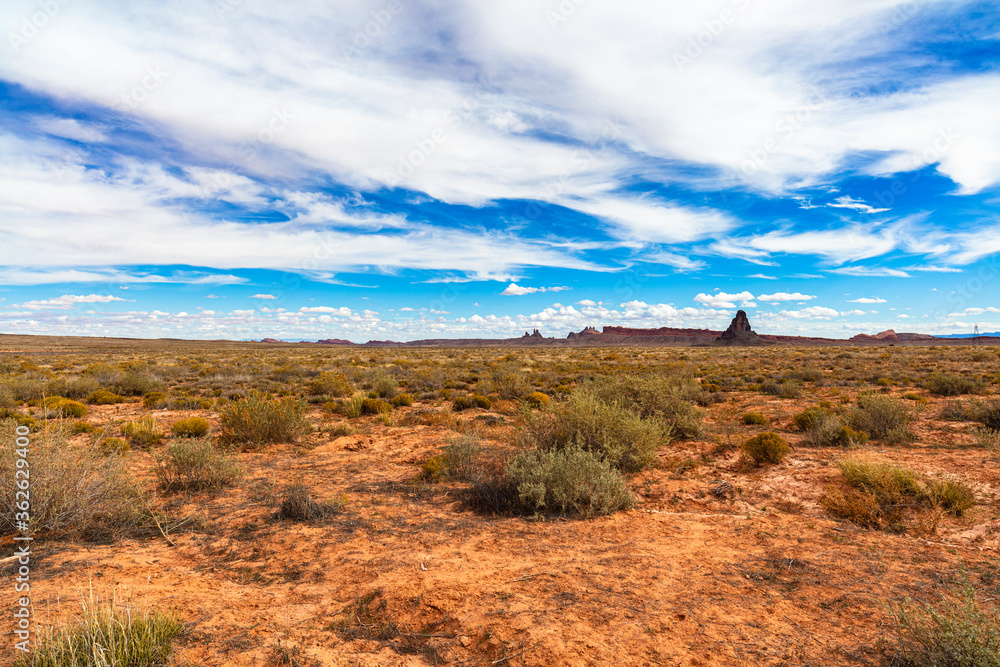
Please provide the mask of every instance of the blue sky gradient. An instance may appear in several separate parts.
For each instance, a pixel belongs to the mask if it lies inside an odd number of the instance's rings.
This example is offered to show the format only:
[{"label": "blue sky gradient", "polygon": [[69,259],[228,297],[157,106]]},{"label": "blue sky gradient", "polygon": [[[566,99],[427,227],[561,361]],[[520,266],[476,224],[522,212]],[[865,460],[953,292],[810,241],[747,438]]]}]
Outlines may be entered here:
[{"label": "blue sky gradient", "polygon": [[535,327],[555,337],[593,325],[724,328],[737,308],[745,308],[759,332],[842,337],[888,329],[943,334],[1000,330],[1000,122],[1000,8],[995,3],[923,0],[723,1],[695,3],[512,0],[506,3],[318,0],[283,7],[253,0],[147,3],[14,0],[0,8],[4,39],[0,79],[0,332],[184,338],[391,339],[516,336]]}]

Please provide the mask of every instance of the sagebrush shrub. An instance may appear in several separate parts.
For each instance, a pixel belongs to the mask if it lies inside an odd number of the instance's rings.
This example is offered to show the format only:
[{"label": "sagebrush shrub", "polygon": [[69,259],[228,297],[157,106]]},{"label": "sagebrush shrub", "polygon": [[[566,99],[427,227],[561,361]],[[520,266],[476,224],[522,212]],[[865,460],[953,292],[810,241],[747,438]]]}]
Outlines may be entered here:
[{"label": "sagebrush shrub", "polygon": [[529,452],[520,454],[511,461],[506,470],[507,481],[515,489],[523,510],[531,512],[555,512],[590,517],[609,514],[619,510],[631,508],[634,502],[628,490],[624,477],[605,460],[581,447],[573,445],[559,450]]},{"label": "sagebrush shrub", "polygon": [[394,397],[389,403],[394,407],[405,407],[412,406],[415,401],[412,395],[408,393],[401,393]]},{"label": "sagebrush shrub", "polygon": [[329,396],[337,398],[350,395],[354,390],[348,379],[344,373],[338,373],[324,372],[312,379],[308,385],[308,394],[315,396]]},{"label": "sagebrush shrub", "polygon": [[530,406],[534,408],[543,408],[548,406],[551,399],[547,394],[539,391],[535,391],[525,397],[525,402]]},{"label": "sagebrush shrub", "polygon": [[45,413],[47,417],[63,417],[80,418],[84,417],[88,414],[88,410],[85,404],[62,397],[56,396],[45,398],[42,404],[45,409]]},{"label": "sagebrush shrub", "polygon": [[598,397],[588,386],[575,391],[567,401],[528,420],[521,437],[527,448],[546,450],[577,446],[590,451],[620,470],[629,471],[640,470],[652,463],[659,448],[671,441],[672,427],[663,417],[653,416],[646,418],[627,408],[620,402],[607,402]]},{"label": "sagebrush shrub", "polygon": [[767,426],[769,422],[766,416],[760,413],[754,412],[747,412],[742,415],[741,420],[744,425],[752,425]]},{"label": "sagebrush shrub", "polygon": [[943,396],[953,396],[957,395],[981,393],[984,387],[981,379],[958,374],[947,374],[935,371],[924,381],[923,386],[933,394]]},{"label": "sagebrush shrub", "polygon": [[743,453],[758,466],[767,463],[778,464],[782,462],[790,449],[787,442],[777,434],[773,432],[765,432],[749,438],[744,444],[742,448]]},{"label": "sagebrush shrub", "polygon": [[363,400],[361,413],[367,415],[377,415],[392,413],[392,405],[385,401],[374,398],[367,398]]},{"label": "sagebrush shrub", "polygon": [[915,417],[909,408],[899,400],[887,396],[877,395],[859,396],[856,406],[851,410],[848,419],[851,427],[867,434],[872,438],[891,444],[901,444],[911,442],[915,437],[911,427]]},{"label": "sagebrush shrub", "polygon": [[87,396],[86,401],[93,405],[106,405],[119,404],[125,402],[125,398],[113,392],[103,389],[98,389]]},{"label": "sagebrush shrub", "polygon": [[605,402],[618,404],[644,418],[662,419],[670,424],[674,439],[688,439],[701,434],[703,413],[693,402],[702,392],[700,385],[686,371],[673,374],[657,374],[645,376],[615,376],[584,385],[579,391],[585,391]]},{"label": "sagebrush shrub", "polygon": [[244,398],[226,404],[222,412],[220,441],[231,444],[256,445],[295,441],[309,428],[305,416],[306,405],[303,401],[292,397],[277,399],[268,394],[255,392]]},{"label": "sagebrush shrub", "polygon": [[996,400],[979,407],[976,411],[976,420],[980,422],[988,429],[995,431],[1000,431],[1000,400]]}]

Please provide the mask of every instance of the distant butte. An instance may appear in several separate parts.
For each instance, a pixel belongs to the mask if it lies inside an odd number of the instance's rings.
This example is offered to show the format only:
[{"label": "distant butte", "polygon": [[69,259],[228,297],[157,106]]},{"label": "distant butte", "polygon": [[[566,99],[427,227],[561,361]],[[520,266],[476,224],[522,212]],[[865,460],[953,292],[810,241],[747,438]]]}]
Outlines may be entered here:
[{"label": "distant butte", "polygon": [[729,326],[716,340],[708,344],[714,346],[753,346],[774,345],[773,341],[764,340],[754,332],[749,322],[748,316],[745,311],[739,310],[731,322]]}]

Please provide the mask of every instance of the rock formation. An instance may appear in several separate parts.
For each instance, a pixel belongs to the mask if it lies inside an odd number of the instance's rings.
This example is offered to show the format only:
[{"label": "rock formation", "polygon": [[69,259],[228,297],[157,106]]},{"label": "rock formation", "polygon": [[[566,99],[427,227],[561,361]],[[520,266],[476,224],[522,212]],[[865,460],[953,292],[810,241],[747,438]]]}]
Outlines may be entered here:
[{"label": "rock formation", "polygon": [[591,326],[586,326],[582,331],[578,332],[570,332],[567,336],[568,339],[576,338],[585,336],[598,335],[602,335],[600,331],[595,328]]},{"label": "rock formation", "polygon": [[729,326],[716,340],[708,344],[714,346],[758,346],[775,344],[771,341],[768,341],[761,338],[753,331],[745,311],[739,310],[731,322]]},{"label": "rock formation", "polygon": [[522,337],[523,338],[543,338],[542,334],[540,333],[538,329],[534,329],[532,334],[529,335],[526,331]]},{"label": "rock formation", "polygon": [[849,340],[857,342],[900,342],[900,339],[894,330],[890,329],[874,335],[860,334],[854,336]]}]

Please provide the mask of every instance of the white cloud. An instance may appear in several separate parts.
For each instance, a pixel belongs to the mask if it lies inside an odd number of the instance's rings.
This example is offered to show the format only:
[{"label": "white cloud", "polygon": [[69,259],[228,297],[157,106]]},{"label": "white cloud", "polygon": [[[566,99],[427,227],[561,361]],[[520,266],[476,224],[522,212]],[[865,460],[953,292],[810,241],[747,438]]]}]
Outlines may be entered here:
[{"label": "white cloud", "polygon": [[326,306],[318,306],[316,307],[301,307],[299,310],[300,313],[319,313],[332,315],[340,317],[349,317],[353,315],[353,313],[347,306],[337,308]]},{"label": "white cloud", "polygon": [[523,295],[535,293],[556,292],[573,289],[570,287],[559,286],[551,287],[522,287],[512,282],[500,295]]},{"label": "white cloud", "polygon": [[831,308],[819,306],[812,306],[810,307],[793,311],[783,310],[778,313],[781,317],[796,319],[823,319],[827,320],[836,317],[841,314],[836,310]]},{"label": "white cloud", "polygon": [[273,295],[269,294],[255,294],[248,298],[270,300],[277,299],[277,297]]},{"label": "white cloud", "polygon": [[860,200],[847,196],[843,196],[836,199],[835,202],[828,204],[829,207],[840,208],[846,208],[856,210],[865,213],[876,213],[889,211],[889,208],[875,208],[868,204]]},{"label": "white cloud", "polygon": [[72,295],[66,294],[52,299],[28,301],[20,304],[21,308],[26,310],[49,309],[59,309],[64,310],[72,308],[75,304],[92,303],[105,303],[127,301],[124,299],[108,295],[100,295],[96,294],[84,295]]},{"label": "white cloud", "polygon": [[746,291],[734,294],[729,294],[724,292],[720,292],[713,294],[700,293],[693,298],[695,302],[701,303],[713,308],[736,308],[735,302],[740,301],[742,307],[753,307],[757,304],[752,303],[754,295]]},{"label": "white cloud", "polygon": [[773,294],[762,294],[755,297],[761,301],[770,302],[797,301],[804,301],[817,298],[815,295],[807,295],[797,292],[792,293],[782,292],[777,292]]},{"label": "white cloud", "polygon": [[886,303],[887,301],[879,297],[861,297],[861,298],[854,299],[848,301],[852,303],[867,304],[871,304]]},{"label": "white cloud", "polygon": [[871,277],[911,277],[904,271],[895,269],[880,267],[867,267],[854,266],[850,267],[843,267],[836,269],[830,269],[828,272],[845,275]]},{"label": "white cloud", "polygon": [[588,299],[585,299],[577,302],[576,301],[577,305],[584,306],[595,306],[598,304],[597,303],[593,301]]}]

